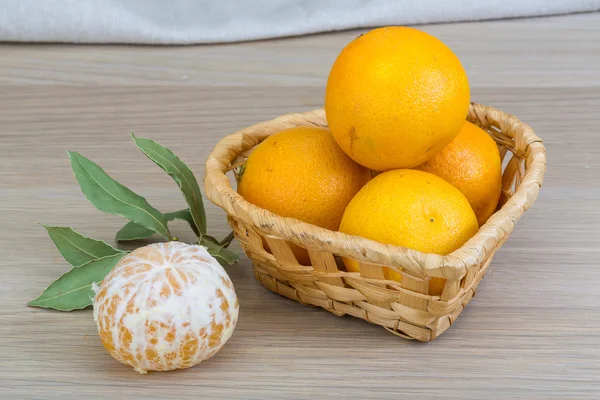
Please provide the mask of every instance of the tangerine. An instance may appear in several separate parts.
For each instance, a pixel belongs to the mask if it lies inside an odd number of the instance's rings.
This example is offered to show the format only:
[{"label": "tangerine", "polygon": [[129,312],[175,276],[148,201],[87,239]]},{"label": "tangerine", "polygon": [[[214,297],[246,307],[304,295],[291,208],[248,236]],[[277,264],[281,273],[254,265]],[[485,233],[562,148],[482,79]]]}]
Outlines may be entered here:
[{"label": "tangerine", "polygon": [[176,242],[168,242],[144,246],[123,257],[97,288],[94,300],[94,316],[102,343],[111,356],[123,364],[130,365],[139,373],[150,371],[164,371],[191,367],[215,355],[231,336],[237,323],[239,306],[232,282],[223,268],[207,251],[204,247]]},{"label": "tangerine", "polygon": [[333,137],[346,154],[360,164],[378,171],[416,167],[432,157],[454,139],[459,132],[467,115],[470,101],[470,89],[466,73],[457,56],[446,45],[436,38],[417,29],[405,27],[384,27],[365,33],[348,44],[340,53],[333,65],[328,78],[325,97],[325,111]]}]

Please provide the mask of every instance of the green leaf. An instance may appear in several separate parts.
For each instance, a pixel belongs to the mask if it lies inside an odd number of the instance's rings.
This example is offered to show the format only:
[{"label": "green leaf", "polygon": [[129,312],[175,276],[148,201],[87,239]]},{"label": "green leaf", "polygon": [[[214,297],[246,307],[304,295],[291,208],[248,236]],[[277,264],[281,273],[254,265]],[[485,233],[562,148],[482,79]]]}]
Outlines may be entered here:
[{"label": "green leaf", "polygon": [[68,152],[74,172],[82,191],[91,203],[100,210],[108,213],[121,215],[157,233],[170,240],[172,237],[168,229],[167,222],[163,214],[149,204],[144,197],[140,196],[111,178],[103,169],[93,162],[76,152]]},{"label": "green leaf", "polygon": [[186,221],[197,236],[201,236],[196,226],[191,213],[189,209],[185,209],[182,210],[164,214],[168,222],[176,219],[178,219]]},{"label": "green leaf", "polygon": [[206,222],[206,217],[202,197],[198,183],[192,171],[169,149],[149,139],[139,138],[132,133],[132,138],[138,147],[148,158],[154,162],[175,180],[188,204],[194,222],[200,234],[205,234],[207,229]]},{"label": "green leaf", "polygon": [[[116,233],[116,242],[138,240],[150,238],[154,232],[134,222],[129,222]],[[196,235],[200,235],[199,234],[190,213],[189,209],[182,210],[164,214],[167,221],[171,221],[175,219],[179,219],[187,221]]]},{"label": "green leaf", "polygon": [[91,305],[94,294],[92,288],[93,283],[100,283],[104,278],[126,253],[120,253],[114,255],[94,260],[87,263],[79,267],[75,267],[52,283],[39,297],[27,304],[31,306],[45,308],[50,308],[62,311],[69,311],[77,309],[81,309]]},{"label": "green leaf", "polygon": [[200,241],[200,245],[206,247],[208,252],[214,257],[218,260],[220,260],[230,265],[233,264],[239,260],[238,254],[230,250],[219,244],[217,240],[210,236],[204,235]]},{"label": "green leaf", "polygon": [[232,230],[228,235],[219,242],[220,245],[224,247],[228,247],[230,245],[234,238],[234,234]]},{"label": "green leaf", "polygon": [[104,257],[123,253],[122,251],[114,248],[105,242],[89,238],[75,231],[71,227],[53,226],[44,226],[50,237],[65,260],[74,266],[80,266],[92,260]]},{"label": "green leaf", "polygon": [[200,242],[207,242],[207,241],[215,245],[220,246],[220,242],[215,238],[212,236],[205,234],[206,235],[202,235],[200,239]]},{"label": "green leaf", "polygon": [[155,232],[140,225],[132,221],[130,221],[117,232],[115,239],[118,242],[138,240],[147,239],[151,237]]}]

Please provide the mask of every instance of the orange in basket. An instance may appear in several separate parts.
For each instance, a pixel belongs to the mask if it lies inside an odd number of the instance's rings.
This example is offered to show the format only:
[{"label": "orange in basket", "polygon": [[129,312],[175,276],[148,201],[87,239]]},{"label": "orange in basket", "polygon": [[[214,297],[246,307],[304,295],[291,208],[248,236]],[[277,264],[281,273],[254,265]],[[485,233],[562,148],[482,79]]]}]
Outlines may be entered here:
[{"label": "orange in basket", "polygon": [[[238,192],[251,203],[282,216],[295,218],[331,230],[338,230],[346,206],[370,178],[370,171],[356,163],[339,148],[328,129],[313,127],[299,127],[280,132],[266,139],[251,155],[238,176]],[[291,244],[291,248],[300,264],[309,265],[310,261],[307,251]]]},{"label": "orange in basket", "polygon": [[[209,199],[227,212],[229,221],[242,248],[253,263],[255,275],[264,286],[277,293],[305,304],[321,307],[339,316],[348,314],[382,326],[391,332],[403,337],[426,341],[434,340],[449,327],[472,298],[496,251],[508,238],[521,216],[536,200],[541,186],[546,165],[545,150],[541,140],[529,126],[511,115],[490,107],[473,103],[469,108],[468,120],[485,130],[498,144],[501,158],[509,157],[502,179],[502,192],[498,211],[493,214],[474,236],[458,249],[444,256],[386,244],[321,228],[292,218],[283,217],[249,203],[234,190],[226,173],[245,159],[251,149],[272,134],[296,126],[327,126],[324,110],[287,115],[249,127],[222,139],[210,155],[206,163],[204,186]],[[288,242],[308,250],[311,265],[305,266],[298,264]],[[341,267],[340,256],[357,261],[360,272],[347,272]],[[429,282],[436,278],[446,279],[440,295],[429,294]],[[401,282],[385,280],[384,268],[393,268],[402,275]]]}]

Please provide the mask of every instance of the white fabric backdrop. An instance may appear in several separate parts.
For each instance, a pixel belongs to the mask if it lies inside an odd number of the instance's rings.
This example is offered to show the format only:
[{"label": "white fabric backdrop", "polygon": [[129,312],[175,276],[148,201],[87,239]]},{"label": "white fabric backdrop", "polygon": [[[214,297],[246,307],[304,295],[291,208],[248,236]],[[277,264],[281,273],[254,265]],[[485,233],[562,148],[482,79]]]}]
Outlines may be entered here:
[{"label": "white fabric backdrop", "polygon": [[261,39],[362,27],[492,19],[548,15],[600,10],[600,0],[169,0],[0,0],[0,41],[173,44],[210,43]]}]

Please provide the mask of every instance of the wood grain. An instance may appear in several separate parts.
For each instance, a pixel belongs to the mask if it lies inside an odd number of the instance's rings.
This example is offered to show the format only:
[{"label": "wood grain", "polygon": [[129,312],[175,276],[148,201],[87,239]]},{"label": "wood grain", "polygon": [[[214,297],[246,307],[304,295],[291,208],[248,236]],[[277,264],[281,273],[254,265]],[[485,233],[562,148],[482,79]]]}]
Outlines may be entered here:
[{"label": "wood grain", "polygon": [[[513,113],[534,127],[548,149],[548,170],[540,197],[496,256],[475,297],[451,329],[428,345],[400,339],[378,327],[350,317],[336,317],[324,311],[305,307],[267,291],[255,280],[247,257],[228,269],[241,301],[240,321],[232,339],[215,358],[190,370],[141,376],[115,362],[100,345],[90,310],[63,314],[24,306],[39,293],[68,268],[38,223],[67,224],[91,236],[109,241],[125,221],[96,211],[81,194],[72,175],[65,149],[77,150],[106,168],[111,175],[142,194],[157,208],[167,211],[181,209],[184,203],[171,179],[144,157],[128,138],[130,130],[170,146],[202,178],[204,159],[220,137],[249,125],[287,112],[308,110],[321,106],[326,72],[337,51],[358,32],[349,32],[273,41],[219,46],[168,48],[142,47],[4,46],[0,52],[0,283],[0,397],[4,399],[185,398],[309,399],[322,398],[409,398],[430,399],[600,398],[600,211],[600,137],[597,133],[600,104],[599,13],[541,19],[429,26],[423,27],[455,47],[471,76],[473,100]],[[223,212],[211,204],[207,206],[210,229],[220,237],[228,232]],[[192,238],[183,223],[174,228],[184,241]]]}]

